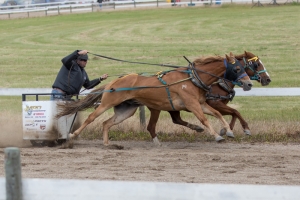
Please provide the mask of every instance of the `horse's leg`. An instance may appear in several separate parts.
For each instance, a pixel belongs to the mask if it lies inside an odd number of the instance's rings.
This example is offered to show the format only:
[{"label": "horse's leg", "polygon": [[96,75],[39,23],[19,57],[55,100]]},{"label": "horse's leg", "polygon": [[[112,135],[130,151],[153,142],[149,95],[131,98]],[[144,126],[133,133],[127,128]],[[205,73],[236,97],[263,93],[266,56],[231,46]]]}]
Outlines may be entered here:
[{"label": "horse's leg", "polygon": [[[157,122],[161,111],[159,110],[155,110],[151,108],[147,108],[150,110],[150,119],[147,128],[148,132],[149,131],[154,143],[159,146],[161,145],[157,137],[156,130],[155,132]],[[180,116],[180,112],[178,111],[168,111],[172,119],[173,123],[187,127],[198,132],[201,132],[205,130],[201,127],[193,124],[189,124],[189,123],[182,120]]]},{"label": "horse's leg", "polygon": [[230,124],[231,129],[233,129],[235,124],[236,119],[239,119],[241,126],[242,124],[243,130],[245,134],[250,136],[251,134],[250,128],[249,128],[248,124],[238,111],[234,109],[227,106],[229,111],[231,112],[223,112],[222,110],[221,114],[224,115],[231,115],[232,117]]},{"label": "horse's leg", "polygon": [[150,111],[150,119],[148,123],[147,129],[149,132],[155,145],[160,146],[161,146],[161,144],[157,137],[156,130],[155,132],[157,122],[159,117],[160,112],[161,112],[160,110],[156,110],[148,107],[148,108]]},{"label": "horse's leg", "polygon": [[76,130],[75,129],[74,133],[69,133],[68,137],[68,141],[61,146],[60,148],[73,148],[73,141],[81,132],[87,125],[94,121],[95,117],[96,118],[108,109],[110,107],[105,107],[101,104],[94,112],[90,114],[83,124]]},{"label": "horse's leg", "polygon": [[76,130],[75,130],[73,134],[71,132],[69,135],[69,139],[73,139],[77,137],[78,137],[78,136],[85,127],[92,122],[99,116],[104,112],[108,109],[107,108],[100,105],[101,106],[98,106],[96,110],[90,114],[83,124]]},{"label": "horse's leg", "polygon": [[172,119],[173,123],[187,127],[198,132],[203,132],[204,130],[203,128],[197,125],[191,124],[185,121],[183,121],[180,115],[180,112],[178,111],[168,111]]},{"label": "horse's leg", "polygon": [[221,113],[210,106],[205,102],[206,103],[201,104],[203,111],[206,114],[208,114],[213,116],[220,120],[223,125],[224,128],[222,129],[226,134],[229,138],[230,137],[234,138],[234,135],[229,125],[223,117]]},{"label": "horse's leg", "polygon": [[[230,125],[231,130],[233,130],[235,123],[236,119],[238,118],[243,128],[245,134],[247,135],[251,135],[250,129],[248,125],[248,124],[237,110],[228,106],[221,101],[217,101],[212,104],[209,103],[210,106],[217,110],[223,115],[231,115],[232,117],[231,121],[229,125]],[[223,128],[220,132],[220,135],[224,135],[226,133],[224,129]]]},{"label": "horse's leg", "polygon": [[114,107],[114,116],[113,116],[109,119],[103,122],[103,144],[107,146],[108,144],[109,146],[109,139],[108,134],[110,127],[119,123],[132,116],[136,111],[138,107],[138,105],[134,105],[125,103],[121,103],[120,105]]},{"label": "horse's leg", "polygon": [[[203,107],[201,104],[201,107],[198,101],[188,101],[190,102],[185,102],[186,108],[194,114],[199,120],[202,124],[208,128],[211,135],[214,136],[216,141],[219,142],[223,141],[224,139],[223,137],[216,133],[207,119],[204,114],[202,108]],[[227,123],[228,127],[230,126]],[[205,104],[207,105],[206,102]],[[221,114],[220,115],[222,118]]]}]

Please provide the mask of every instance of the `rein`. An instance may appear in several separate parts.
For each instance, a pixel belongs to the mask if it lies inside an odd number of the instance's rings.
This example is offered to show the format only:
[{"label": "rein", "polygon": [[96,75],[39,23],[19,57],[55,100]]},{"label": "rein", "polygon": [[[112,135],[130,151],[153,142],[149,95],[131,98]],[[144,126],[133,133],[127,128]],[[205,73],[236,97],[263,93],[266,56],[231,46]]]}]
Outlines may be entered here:
[{"label": "rein", "polygon": [[137,64],[143,64],[147,65],[160,66],[167,67],[176,68],[180,68],[185,66],[167,65],[169,64],[160,64],[148,63],[142,62],[128,61],[114,58],[101,55],[92,53],[90,52],[87,53],[94,55],[95,56],[96,56],[112,60],[122,62]]},{"label": "rein", "polygon": [[[190,68],[190,66],[192,64],[184,55],[184,57],[189,63],[190,64],[188,67],[184,66],[173,65],[165,64],[157,64],[153,63],[139,62],[123,60],[106,56],[101,55],[88,52],[88,53],[98,57],[106,58],[107,59],[116,61],[129,63],[136,64],[140,64],[156,66],[168,67],[175,68]],[[236,85],[236,82],[225,79],[227,78],[217,76],[213,74],[199,69],[193,68],[193,70],[204,73],[217,78],[222,79],[225,81],[231,82]]]}]

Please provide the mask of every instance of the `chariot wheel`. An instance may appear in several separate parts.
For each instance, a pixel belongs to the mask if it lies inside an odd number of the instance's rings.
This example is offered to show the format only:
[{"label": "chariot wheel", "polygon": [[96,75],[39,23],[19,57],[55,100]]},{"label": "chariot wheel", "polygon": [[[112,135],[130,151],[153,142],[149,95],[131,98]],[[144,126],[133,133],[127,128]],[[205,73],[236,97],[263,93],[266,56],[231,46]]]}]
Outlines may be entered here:
[{"label": "chariot wheel", "polygon": [[46,141],[40,140],[30,140],[30,141],[32,145],[32,146],[37,147],[43,147],[47,145]]},{"label": "chariot wheel", "polygon": [[61,145],[67,141],[66,139],[57,139],[56,142],[60,145]]},{"label": "chariot wheel", "polygon": [[52,141],[48,140],[50,141],[36,140],[30,140],[31,144],[35,147],[43,147],[47,146],[48,147],[52,147],[56,146],[56,145],[55,141]]}]

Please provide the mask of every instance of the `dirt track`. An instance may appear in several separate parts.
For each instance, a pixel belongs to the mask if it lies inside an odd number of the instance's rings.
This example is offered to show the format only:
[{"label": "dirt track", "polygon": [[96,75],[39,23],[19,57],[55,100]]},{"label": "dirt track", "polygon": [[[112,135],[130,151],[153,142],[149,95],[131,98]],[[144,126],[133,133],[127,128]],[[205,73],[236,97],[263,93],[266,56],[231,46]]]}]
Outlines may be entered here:
[{"label": "dirt track", "polygon": [[[100,140],[95,141],[77,140],[73,149],[62,149],[46,147],[32,147],[28,144],[21,149],[22,174],[23,178],[46,178],[79,179],[116,180],[147,181],[172,182],[205,183],[220,183],[253,184],[300,185],[300,145],[292,144],[285,145],[281,144],[240,144],[227,142],[220,144],[213,142],[193,143],[179,142],[177,143],[173,142],[163,143],[163,147],[155,147],[152,142],[136,142],[132,141],[120,142],[113,142],[111,143],[121,145],[125,148],[121,150],[115,149],[110,149],[103,146]],[[0,168],[0,176],[5,176],[4,167]],[[0,151],[1,157],[4,158],[4,147]],[[0,162],[3,166],[3,158]]]}]

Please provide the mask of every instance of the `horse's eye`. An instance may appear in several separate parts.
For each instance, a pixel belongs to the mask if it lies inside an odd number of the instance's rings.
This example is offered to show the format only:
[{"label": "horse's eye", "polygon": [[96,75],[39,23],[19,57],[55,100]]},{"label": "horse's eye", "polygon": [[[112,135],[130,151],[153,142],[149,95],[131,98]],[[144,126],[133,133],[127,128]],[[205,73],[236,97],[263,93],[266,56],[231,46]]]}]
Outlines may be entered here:
[{"label": "horse's eye", "polygon": [[233,68],[233,70],[235,73],[239,73],[241,70],[239,66],[237,66]]}]

